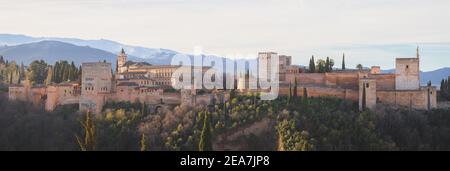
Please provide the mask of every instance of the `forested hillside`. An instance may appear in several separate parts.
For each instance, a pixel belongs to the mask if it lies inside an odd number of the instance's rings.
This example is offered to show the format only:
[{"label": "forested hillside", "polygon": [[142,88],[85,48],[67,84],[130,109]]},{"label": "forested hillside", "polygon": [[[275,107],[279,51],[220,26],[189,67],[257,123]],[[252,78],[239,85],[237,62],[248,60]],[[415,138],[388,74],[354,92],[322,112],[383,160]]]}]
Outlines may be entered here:
[{"label": "forested hillside", "polygon": [[[134,151],[145,150],[153,151],[158,150],[225,150],[229,149],[250,150],[275,150],[290,151],[327,150],[450,150],[450,110],[413,111],[383,107],[376,111],[369,111],[359,112],[355,103],[338,99],[328,98],[285,97],[272,101],[261,101],[253,94],[242,96],[234,94],[230,102],[215,102],[215,105],[201,106],[195,108],[188,106],[178,106],[172,109],[156,108],[149,105],[138,103],[110,103],[106,105],[102,113],[97,115],[88,115],[77,112],[77,106],[63,106],[52,112],[46,112],[27,103],[10,101],[3,95],[0,101],[0,150],[130,150]],[[245,129],[247,134],[236,133]],[[260,127],[264,127],[262,131],[258,131]]]}]

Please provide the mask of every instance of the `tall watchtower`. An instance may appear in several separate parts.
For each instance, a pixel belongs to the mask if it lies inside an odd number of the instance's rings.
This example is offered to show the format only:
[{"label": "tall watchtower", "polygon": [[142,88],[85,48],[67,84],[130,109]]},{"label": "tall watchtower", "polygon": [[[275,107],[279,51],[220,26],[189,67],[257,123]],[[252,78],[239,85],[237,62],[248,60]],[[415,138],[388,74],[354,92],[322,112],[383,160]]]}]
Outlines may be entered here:
[{"label": "tall watchtower", "polygon": [[112,82],[111,63],[101,62],[95,62],[91,63],[82,63],[82,78],[81,89],[80,106],[80,111],[84,112],[87,111],[95,112],[97,113],[101,111],[103,105],[106,101],[107,96],[112,92]]},{"label": "tall watchtower", "polygon": [[363,78],[359,80],[359,108],[361,111],[366,109],[370,109],[372,110],[376,108],[377,100],[376,80],[374,79],[367,78]]},{"label": "tall watchtower", "polygon": [[417,53],[416,58],[397,58],[396,61],[396,67],[395,84],[396,90],[419,90],[420,88],[420,59],[419,48],[417,48]]}]

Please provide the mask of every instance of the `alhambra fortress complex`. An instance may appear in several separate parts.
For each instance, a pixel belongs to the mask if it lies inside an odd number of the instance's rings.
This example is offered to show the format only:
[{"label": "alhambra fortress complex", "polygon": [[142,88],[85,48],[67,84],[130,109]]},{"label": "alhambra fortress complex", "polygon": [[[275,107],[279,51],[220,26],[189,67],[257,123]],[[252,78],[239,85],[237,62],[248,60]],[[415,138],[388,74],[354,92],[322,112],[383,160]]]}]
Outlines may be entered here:
[{"label": "alhambra fortress complex", "polygon": [[[126,52],[122,50],[118,56],[116,74],[112,73],[112,63],[102,62],[82,63],[81,83],[71,82],[46,85],[31,85],[30,81],[25,80],[21,85],[13,85],[9,87],[9,100],[29,101],[36,105],[44,105],[47,111],[53,111],[57,106],[69,104],[79,104],[80,111],[100,112],[104,104],[110,101],[121,102],[119,101],[142,102],[154,105],[175,105],[185,103],[209,103],[220,94],[221,99],[227,98],[227,91],[212,91],[198,95],[196,91],[189,91],[185,90],[177,91],[172,91],[172,74],[182,66],[166,65],[152,65],[147,63],[128,61]],[[292,57],[278,54],[274,52],[259,52],[258,60],[270,60],[275,57],[279,57],[279,63],[280,95],[289,95],[291,83],[298,82],[298,93],[301,97],[306,90],[308,97],[319,97],[330,96],[359,102],[360,110],[364,107],[375,109],[378,104],[383,104],[406,107],[413,109],[429,110],[437,107],[437,91],[435,86],[421,86],[419,77],[420,69],[420,55],[417,49],[417,56],[412,58],[396,58],[395,74],[382,74],[380,67],[374,66],[366,70],[337,70],[326,73],[305,73],[305,68],[291,64]],[[248,92],[248,78],[236,78],[237,88],[242,93]],[[202,67],[203,75],[211,67]]]}]

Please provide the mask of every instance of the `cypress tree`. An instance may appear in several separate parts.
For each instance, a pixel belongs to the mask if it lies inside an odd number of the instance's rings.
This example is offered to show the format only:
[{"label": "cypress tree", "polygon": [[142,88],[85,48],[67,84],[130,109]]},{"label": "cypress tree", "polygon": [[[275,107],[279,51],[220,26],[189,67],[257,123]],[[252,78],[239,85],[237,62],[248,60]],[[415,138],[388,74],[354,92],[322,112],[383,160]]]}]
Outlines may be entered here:
[{"label": "cypress tree", "polygon": [[313,72],[316,72],[316,68],[314,55],[312,58],[312,62]]},{"label": "cypress tree", "polygon": [[228,109],[226,103],[228,102],[224,102],[223,105],[223,117],[225,121],[225,124],[229,122],[227,122],[228,120],[227,121],[228,117]]},{"label": "cypress tree", "polygon": [[91,117],[90,112],[87,112],[85,121],[81,123],[84,130],[84,140],[83,140],[78,136],[76,134],[76,139],[79,146],[82,151],[91,151],[95,150],[95,126],[92,118]]},{"label": "cypress tree", "polygon": [[450,78],[449,76],[446,82],[447,91],[446,89],[446,91],[447,99],[450,100],[450,85],[449,84]]},{"label": "cypress tree", "polygon": [[293,95],[294,98],[297,98],[297,89],[298,83],[297,82],[297,78],[295,78],[294,86]]},{"label": "cypress tree", "polygon": [[20,73],[20,77],[19,80],[22,79],[26,78],[25,77],[26,72],[25,69],[23,62],[22,62],[20,66],[19,73]]},{"label": "cypress tree", "polygon": [[329,57],[326,58],[325,67],[325,72],[330,72],[330,61]]},{"label": "cypress tree", "polygon": [[312,72],[311,61],[313,59],[310,58],[309,62],[308,66],[309,65],[308,69],[309,67],[309,71],[307,71],[311,73]]},{"label": "cypress tree", "polygon": [[82,72],[82,67],[80,64],[78,71],[78,72],[77,79],[78,77],[77,81],[81,84]]},{"label": "cypress tree", "polygon": [[303,88],[303,99],[307,99],[308,97],[307,88]]},{"label": "cypress tree", "polygon": [[305,87],[303,87],[303,94],[301,102],[301,106],[305,111],[308,107],[308,97],[307,88]]},{"label": "cypress tree", "polygon": [[71,65],[71,69],[70,80],[73,81],[77,79],[76,77],[78,72],[77,69],[77,68],[72,60]]},{"label": "cypress tree", "polygon": [[287,101],[287,102],[289,105],[291,100],[292,94],[292,83],[290,83],[289,86],[289,93]]},{"label": "cypress tree", "polygon": [[209,112],[205,112],[204,115],[203,126],[199,143],[199,151],[213,151],[212,146],[211,137],[212,139],[211,132],[211,125],[210,116]]},{"label": "cypress tree", "polygon": [[140,151],[147,151],[146,140],[145,134],[142,134],[140,142]]},{"label": "cypress tree", "polygon": [[309,69],[310,69],[310,73],[315,73],[316,72],[315,63],[314,54],[310,60]]},{"label": "cypress tree", "polygon": [[141,108],[141,115],[144,116],[147,114],[147,106],[145,102],[143,102]]},{"label": "cypress tree", "polygon": [[362,110],[365,110],[366,108],[366,84],[364,84],[363,87],[362,102]]},{"label": "cypress tree", "polygon": [[45,81],[45,84],[48,85],[52,82],[53,74],[53,67],[51,66],[48,67],[47,77]]},{"label": "cypress tree", "polygon": [[345,63],[345,53],[343,54],[342,65],[342,70],[346,70]]},{"label": "cypress tree", "polygon": [[440,90],[444,93],[443,94],[445,97],[446,99],[448,96],[448,92],[449,94],[448,89],[449,86],[448,85],[448,80],[444,80],[444,86],[443,90]]},{"label": "cypress tree", "polygon": [[53,67],[52,83],[53,82],[57,83],[58,82],[57,78],[59,70],[58,66],[59,68],[59,62],[56,62],[54,66]]}]

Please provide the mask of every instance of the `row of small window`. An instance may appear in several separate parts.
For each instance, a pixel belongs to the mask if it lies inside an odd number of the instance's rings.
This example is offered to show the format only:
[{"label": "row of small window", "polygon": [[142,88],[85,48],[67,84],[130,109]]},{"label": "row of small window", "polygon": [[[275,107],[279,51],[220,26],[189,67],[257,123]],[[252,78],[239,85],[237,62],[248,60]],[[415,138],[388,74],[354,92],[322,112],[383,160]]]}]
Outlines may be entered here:
[{"label": "row of small window", "polygon": [[141,81],[141,85],[148,85],[152,83],[151,81]]},{"label": "row of small window", "polygon": [[[85,90],[88,91],[93,91],[94,89],[94,87],[85,87]],[[108,91],[108,88],[107,87],[104,87],[100,88],[100,91]]]},{"label": "row of small window", "polygon": [[148,92],[155,92],[158,90],[150,89],[141,89],[141,93]]},{"label": "row of small window", "polygon": [[72,91],[70,91],[64,90],[65,95],[67,93],[72,94]]},{"label": "row of small window", "polygon": [[157,73],[156,76],[159,77],[171,77],[171,73]]},{"label": "row of small window", "polygon": [[170,82],[155,82],[156,85],[170,85]]}]

